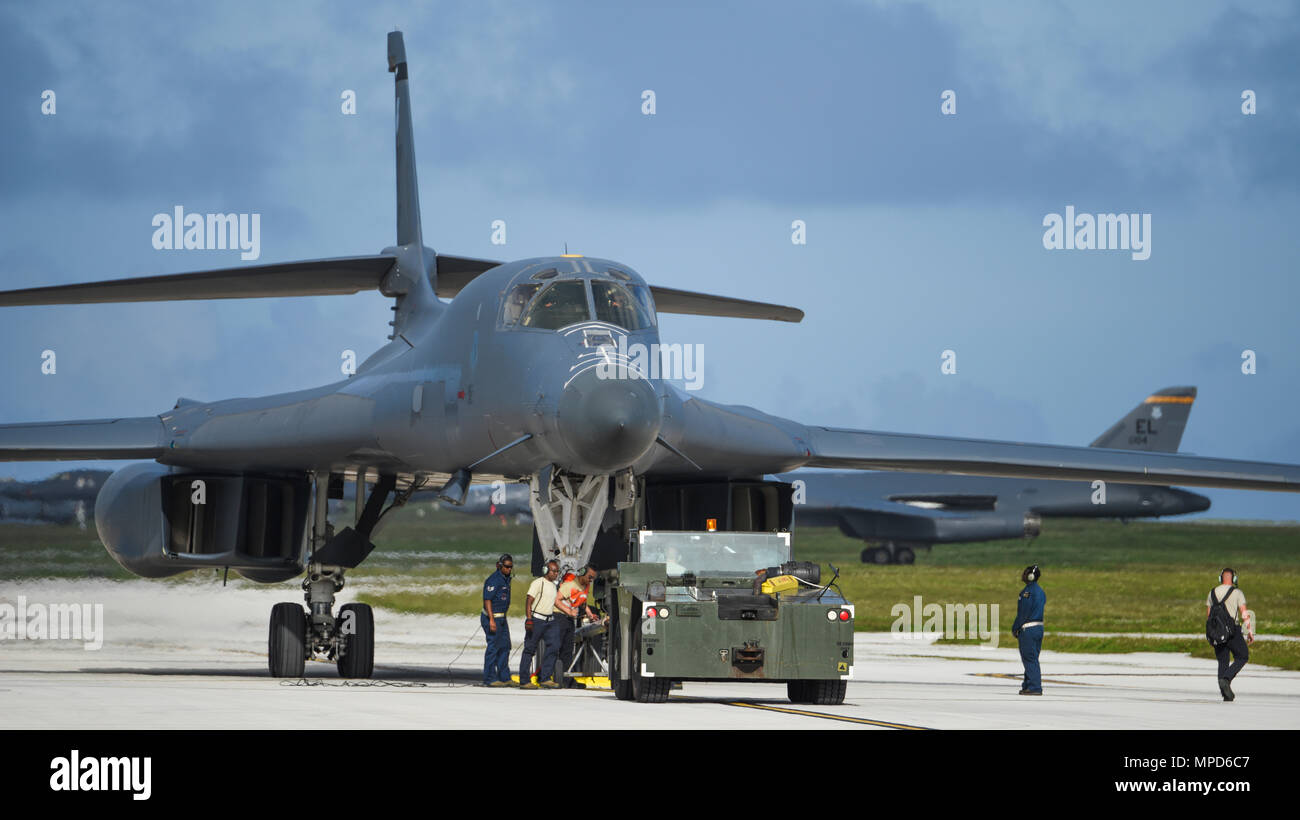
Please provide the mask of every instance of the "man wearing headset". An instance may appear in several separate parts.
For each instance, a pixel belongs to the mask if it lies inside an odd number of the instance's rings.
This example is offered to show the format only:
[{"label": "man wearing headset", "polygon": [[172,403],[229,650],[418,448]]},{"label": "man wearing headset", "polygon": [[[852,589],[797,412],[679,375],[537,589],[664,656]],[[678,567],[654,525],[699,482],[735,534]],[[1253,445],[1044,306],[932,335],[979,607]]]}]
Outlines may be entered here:
[{"label": "man wearing headset", "polygon": [[1037,564],[1027,567],[1022,573],[1022,579],[1025,583],[1018,600],[1017,615],[1012,627],[1012,634],[1018,639],[1024,674],[1020,695],[1042,696],[1040,665],[1038,661],[1044,630],[1045,593],[1037,582],[1042,574]]},{"label": "man wearing headset", "polygon": [[[554,679],[555,666],[559,651],[559,621],[556,609],[557,583],[560,569],[558,561],[553,559],[547,562],[544,575],[533,580],[527,592],[525,615],[525,627],[526,635],[519,670],[519,680],[521,689],[558,688],[559,684]],[[539,640],[545,645],[537,684],[530,682],[532,662],[536,654]]]},{"label": "man wearing headset", "polygon": [[506,614],[510,603],[510,584],[514,558],[509,554],[503,554],[497,559],[496,570],[485,581],[482,594],[483,608],[480,619],[487,641],[484,664],[484,685],[494,687],[508,687],[512,685],[509,667],[511,644]]},{"label": "man wearing headset", "polygon": [[555,631],[558,635],[559,655],[563,678],[559,683],[564,688],[575,688],[577,684],[566,674],[573,660],[575,634],[584,614],[592,620],[596,620],[596,615],[587,602],[591,586],[597,575],[596,569],[585,565],[571,578],[560,585],[555,606],[559,613],[559,626]]},{"label": "man wearing headset", "polygon": [[[1218,663],[1218,685],[1224,701],[1232,701],[1235,697],[1230,686],[1231,682],[1246,664],[1249,657],[1248,645],[1254,641],[1254,626],[1246,605],[1244,594],[1237,588],[1238,576],[1232,568],[1226,566],[1219,574],[1220,583],[1212,590],[1207,598],[1207,622],[1215,606],[1223,606],[1232,621],[1232,633],[1227,643],[1214,649]],[[1230,665],[1228,658],[1230,652],[1233,660]],[[1243,638],[1243,625],[1246,633]]]}]

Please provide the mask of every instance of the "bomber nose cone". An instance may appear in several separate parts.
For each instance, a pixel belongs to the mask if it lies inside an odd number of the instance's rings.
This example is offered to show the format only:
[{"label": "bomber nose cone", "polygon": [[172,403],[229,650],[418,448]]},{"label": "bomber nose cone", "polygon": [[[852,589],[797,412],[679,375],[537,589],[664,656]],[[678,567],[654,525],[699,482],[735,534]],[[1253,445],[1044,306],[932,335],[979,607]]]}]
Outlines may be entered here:
[{"label": "bomber nose cone", "polygon": [[659,401],[651,384],[643,378],[620,377],[602,378],[594,368],[575,376],[565,388],[558,404],[558,426],[560,434],[568,448],[582,463],[582,468],[603,471],[613,471],[629,466],[654,443],[660,429],[661,411]]}]

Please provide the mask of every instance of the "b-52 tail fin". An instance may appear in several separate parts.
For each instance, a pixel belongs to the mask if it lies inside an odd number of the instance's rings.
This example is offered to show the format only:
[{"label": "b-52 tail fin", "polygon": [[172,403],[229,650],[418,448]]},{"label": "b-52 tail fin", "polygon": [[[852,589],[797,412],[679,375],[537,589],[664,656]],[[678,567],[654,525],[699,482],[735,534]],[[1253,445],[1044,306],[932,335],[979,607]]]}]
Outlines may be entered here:
[{"label": "b-52 tail fin", "polygon": [[1122,419],[1091,443],[1092,447],[1171,453],[1178,452],[1182,436],[1197,393],[1197,387],[1171,387],[1155,392],[1134,408]]}]

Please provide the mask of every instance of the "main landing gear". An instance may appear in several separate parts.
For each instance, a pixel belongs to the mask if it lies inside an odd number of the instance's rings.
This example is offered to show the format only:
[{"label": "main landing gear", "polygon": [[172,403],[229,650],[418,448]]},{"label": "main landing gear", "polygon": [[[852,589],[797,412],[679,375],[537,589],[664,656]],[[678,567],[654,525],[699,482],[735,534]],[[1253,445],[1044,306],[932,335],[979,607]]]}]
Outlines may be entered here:
[{"label": "main landing gear", "polygon": [[910,565],[915,562],[915,553],[910,547],[892,542],[886,542],[881,546],[869,546],[862,551],[861,558],[863,563],[878,565],[887,565],[891,564]]},{"label": "main landing gear", "polygon": [[[341,678],[371,678],[374,666],[374,617],[370,605],[356,603],[344,604],[334,613],[335,594],[343,589],[345,571],[359,565],[374,547],[370,540],[381,518],[393,509],[402,505],[418,487],[414,485],[396,496],[392,505],[385,511],[382,506],[397,484],[395,476],[381,476],[359,513],[355,529],[347,527],[335,535],[327,521],[327,478],[318,476],[315,487],[315,518],[313,528],[313,551],[303,586],[306,607],[293,603],[279,603],[271,610],[267,657],[272,677],[303,677],[307,660],[313,656],[334,661]],[[358,474],[358,507],[365,494],[365,472]]]},{"label": "main landing gear", "polygon": [[307,609],[295,603],[278,603],[271,612],[268,648],[269,667],[272,677],[303,677],[307,658],[317,656],[334,661],[341,678],[370,678],[373,672],[374,658],[374,621],[372,608],[367,604],[353,603],[341,606],[336,617],[333,612],[334,595],[344,587],[343,568],[313,563],[303,584]]}]

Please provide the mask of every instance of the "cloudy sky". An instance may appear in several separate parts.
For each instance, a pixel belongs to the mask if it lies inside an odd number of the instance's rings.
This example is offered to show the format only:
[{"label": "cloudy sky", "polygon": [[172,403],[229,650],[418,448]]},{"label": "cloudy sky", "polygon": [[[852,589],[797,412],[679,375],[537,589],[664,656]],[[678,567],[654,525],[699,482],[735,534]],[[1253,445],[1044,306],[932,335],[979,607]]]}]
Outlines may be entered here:
[{"label": "cloudy sky", "polygon": [[[823,425],[1085,445],[1152,390],[1190,383],[1201,390],[1182,446],[1203,455],[1300,462],[1300,332],[1296,326],[1300,245],[1300,73],[1294,68],[1300,9],[1291,2],[1049,3],[845,2],[813,3],[474,2],[422,4],[262,3],[0,3],[0,288],[16,288],[241,264],[238,251],[154,250],[152,216],[173,211],[261,213],[261,262],[373,253],[394,242],[392,78],[386,71],[385,32],[401,27],[407,43],[426,242],[442,252],[506,259],[573,251],[625,261],[653,283],[797,305],[808,313],[801,325],[666,316],[663,339],[706,346],[705,396]],[[342,349],[365,355],[385,342],[389,302],[372,294],[308,299],[5,309],[0,315],[0,422],[154,415],[183,397],[211,399],[298,389],[337,379]],[[1136,262],[1126,250],[1045,250],[1043,218],[1071,206],[1079,212],[1151,214],[1151,258]],[[1213,516],[1300,520],[1300,497],[1211,490]],[[26,463],[0,469],[27,479],[46,475],[57,466]],[[957,374],[940,374],[941,351],[957,352]],[[507,244],[491,244],[491,222],[506,220]],[[41,374],[42,350],[57,352],[57,374]],[[791,244],[792,221],[806,222],[807,244]],[[356,92],[356,115],[341,113],[343,91]],[[1256,351],[1257,373],[1240,372],[1246,349]],[[41,114],[44,90],[55,91],[56,114]],[[941,113],[944,91],[955,92],[956,114]],[[1257,114],[1242,114],[1245,89],[1253,90]],[[655,92],[655,114],[642,114],[643,91]]]}]

